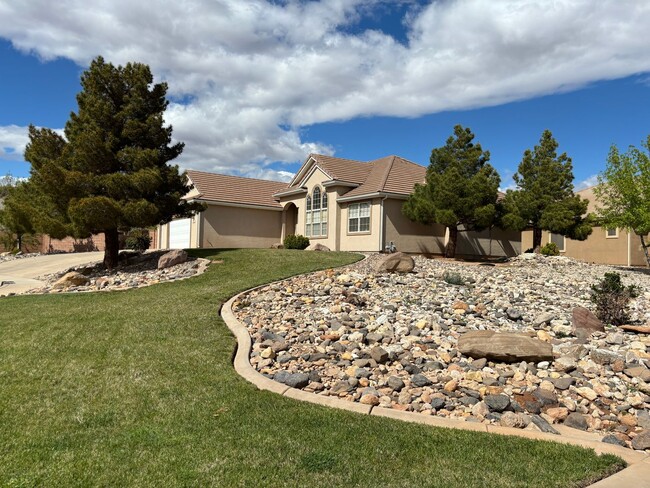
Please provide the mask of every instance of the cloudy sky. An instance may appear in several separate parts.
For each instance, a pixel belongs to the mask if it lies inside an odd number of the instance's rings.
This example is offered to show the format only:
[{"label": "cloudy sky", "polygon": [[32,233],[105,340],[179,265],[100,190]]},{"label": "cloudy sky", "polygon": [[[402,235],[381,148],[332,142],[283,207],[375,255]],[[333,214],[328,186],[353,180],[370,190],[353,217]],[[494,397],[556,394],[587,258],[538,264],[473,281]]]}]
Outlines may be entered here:
[{"label": "cloudy sky", "polygon": [[312,151],[365,161],[393,153],[426,165],[432,148],[443,144],[457,122],[471,127],[503,177],[502,187],[507,187],[525,148],[534,146],[544,128],[552,129],[563,150],[573,158],[577,185],[585,185],[603,168],[609,145],[638,145],[650,132],[650,50],[648,46],[650,0],[445,0],[441,1],[323,0],[188,0],[135,2],[131,0],[0,0],[0,174],[28,175],[29,167],[22,159],[28,123],[61,129],[74,109],[80,73],[97,54],[118,65],[133,61],[149,63],[157,79],[169,82],[170,106],[165,120],[173,125],[175,138],[186,142],[186,149],[177,162],[181,167],[285,180]]}]

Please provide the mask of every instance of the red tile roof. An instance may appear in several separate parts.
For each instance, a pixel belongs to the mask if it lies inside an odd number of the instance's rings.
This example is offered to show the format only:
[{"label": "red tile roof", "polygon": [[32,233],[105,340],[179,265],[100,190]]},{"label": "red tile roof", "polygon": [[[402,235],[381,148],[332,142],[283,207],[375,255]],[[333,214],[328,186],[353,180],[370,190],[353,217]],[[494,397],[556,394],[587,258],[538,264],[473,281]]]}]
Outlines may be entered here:
[{"label": "red tile roof", "polygon": [[287,183],[204,172],[193,170],[186,170],[193,185],[200,194],[194,198],[209,201],[227,203],[281,208],[280,204],[274,199],[273,194],[287,188]]}]

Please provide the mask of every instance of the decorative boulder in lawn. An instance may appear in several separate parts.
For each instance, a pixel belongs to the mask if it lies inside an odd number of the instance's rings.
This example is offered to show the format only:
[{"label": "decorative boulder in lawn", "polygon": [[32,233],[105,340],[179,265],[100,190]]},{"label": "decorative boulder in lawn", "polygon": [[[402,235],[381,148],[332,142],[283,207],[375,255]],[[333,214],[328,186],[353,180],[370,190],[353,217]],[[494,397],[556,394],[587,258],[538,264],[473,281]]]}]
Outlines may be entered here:
[{"label": "decorative boulder in lawn", "polygon": [[381,273],[408,273],[412,272],[415,266],[415,263],[412,257],[402,252],[398,252],[387,255],[377,266],[376,272]]},{"label": "decorative boulder in lawn", "polygon": [[326,246],[322,244],[318,243],[312,243],[304,250],[311,251],[330,251],[330,249]]},{"label": "decorative boulder in lawn", "polygon": [[283,249],[284,247],[285,246],[281,243],[275,243],[271,245],[272,250],[273,249]]},{"label": "decorative boulder in lawn", "polygon": [[75,271],[72,271],[67,273],[54,283],[53,288],[58,289],[63,289],[68,288],[74,286],[80,286],[87,285],[90,281],[87,277],[80,273]]},{"label": "decorative boulder in lawn", "polygon": [[477,359],[484,358],[498,362],[514,363],[523,361],[534,362],[549,361],[553,359],[553,349],[551,344],[535,339],[524,333],[498,332],[486,330],[467,332],[458,338],[458,349],[461,354]]},{"label": "decorative boulder in lawn", "polygon": [[188,258],[187,252],[183,250],[173,250],[166,253],[159,258],[158,265],[158,269],[168,268],[169,267],[186,262]]},{"label": "decorative boulder in lawn", "polygon": [[573,309],[572,314],[572,333],[577,337],[585,339],[590,337],[593,332],[604,332],[604,325],[592,312],[585,308],[578,306]]}]

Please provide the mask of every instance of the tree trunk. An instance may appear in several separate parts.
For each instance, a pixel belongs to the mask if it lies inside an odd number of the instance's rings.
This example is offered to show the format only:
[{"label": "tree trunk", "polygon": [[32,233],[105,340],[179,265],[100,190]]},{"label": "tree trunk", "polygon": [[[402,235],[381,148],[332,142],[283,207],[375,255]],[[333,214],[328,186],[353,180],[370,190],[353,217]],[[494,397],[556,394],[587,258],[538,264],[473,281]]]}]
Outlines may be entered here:
[{"label": "tree trunk", "polygon": [[19,252],[22,250],[22,245],[23,235],[19,233],[18,235],[17,233],[17,238],[16,240],[18,253]]},{"label": "tree trunk", "polygon": [[643,235],[639,235],[639,236],[641,243],[645,256],[647,264],[650,266],[650,257],[648,249],[648,244],[645,243],[645,239]]},{"label": "tree trunk", "polygon": [[109,229],[104,232],[105,238],[105,249],[104,260],[103,262],[105,267],[110,270],[114,269],[118,265],[119,243],[118,229]]},{"label": "tree trunk", "polygon": [[541,246],[542,234],[542,230],[541,228],[533,227],[533,252],[538,253],[539,253]]},{"label": "tree trunk", "polygon": [[446,248],[445,253],[445,257],[450,258],[454,258],[456,253],[456,249],[458,233],[458,227],[449,227],[449,239]]}]

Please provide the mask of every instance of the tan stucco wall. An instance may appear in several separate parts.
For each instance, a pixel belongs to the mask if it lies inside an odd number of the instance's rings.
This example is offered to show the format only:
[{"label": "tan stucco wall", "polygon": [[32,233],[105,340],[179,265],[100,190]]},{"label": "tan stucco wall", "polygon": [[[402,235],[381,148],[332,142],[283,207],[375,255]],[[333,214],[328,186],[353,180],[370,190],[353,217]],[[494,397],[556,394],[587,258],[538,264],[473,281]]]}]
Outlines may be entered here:
[{"label": "tan stucco wall", "polygon": [[398,251],[410,253],[437,254],[443,254],[445,245],[445,227],[439,224],[429,225],[425,225],[412,222],[402,214],[401,210],[404,200],[388,199],[384,201],[385,223],[385,246],[392,241],[395,245]]},{"label": "tan stucco wall", "polygon": [[[565,251],[560,254],[583,261],[603,264],[624,265],[628,265],[628,239],[626,230],[619,229],[619,238],[607,238],[605,229],[601,227],[594,227],[591,235],[584,241],[571,240],[567,238],[565,242]],[[532,230],[527,230],[522,232],[522,251],[532,248]],[[548,243],[550,234],[546,231],[542,231],[542,245]],[[638,237],[631,235],[631,238],[634,249],[634,237],[638,243]]]},{"label": "tan stucco wall", "polygon": [[[206,211],[201,214],[202,221],[201,238],[201,247],[206,248],[267,248],[276,243],[280,242],[282,212],[278,211],[214,205],[209,205]],[[194,224],[192,230],[194,234]]]},{"label": "tan stucco wall", "polygon": [[167,249],[169,246],[169,224],[167,224],[158,226],[158,247],[161,249]]},{"label": "tan stucco wall", "polygon": [[512,257],[521,253],[521,233],[517,231],[512,231],[494,228],[481,231],[459,232],[456,251],[457,256],[471,256]]},{"label": "tan stucco wall", "polygon": [[[355,201],[350,203],[344,202],[340,204],[341,208],[339,227],[339,231],[341,235],[340,251],[364,251],[373,252],[381,250],[380,235],[381,218],[380,199],[376,199]],[[367,233],[348,233],[348,209],[350,204],[363,203],[371,203],[370,210],[370,231]]]}]

